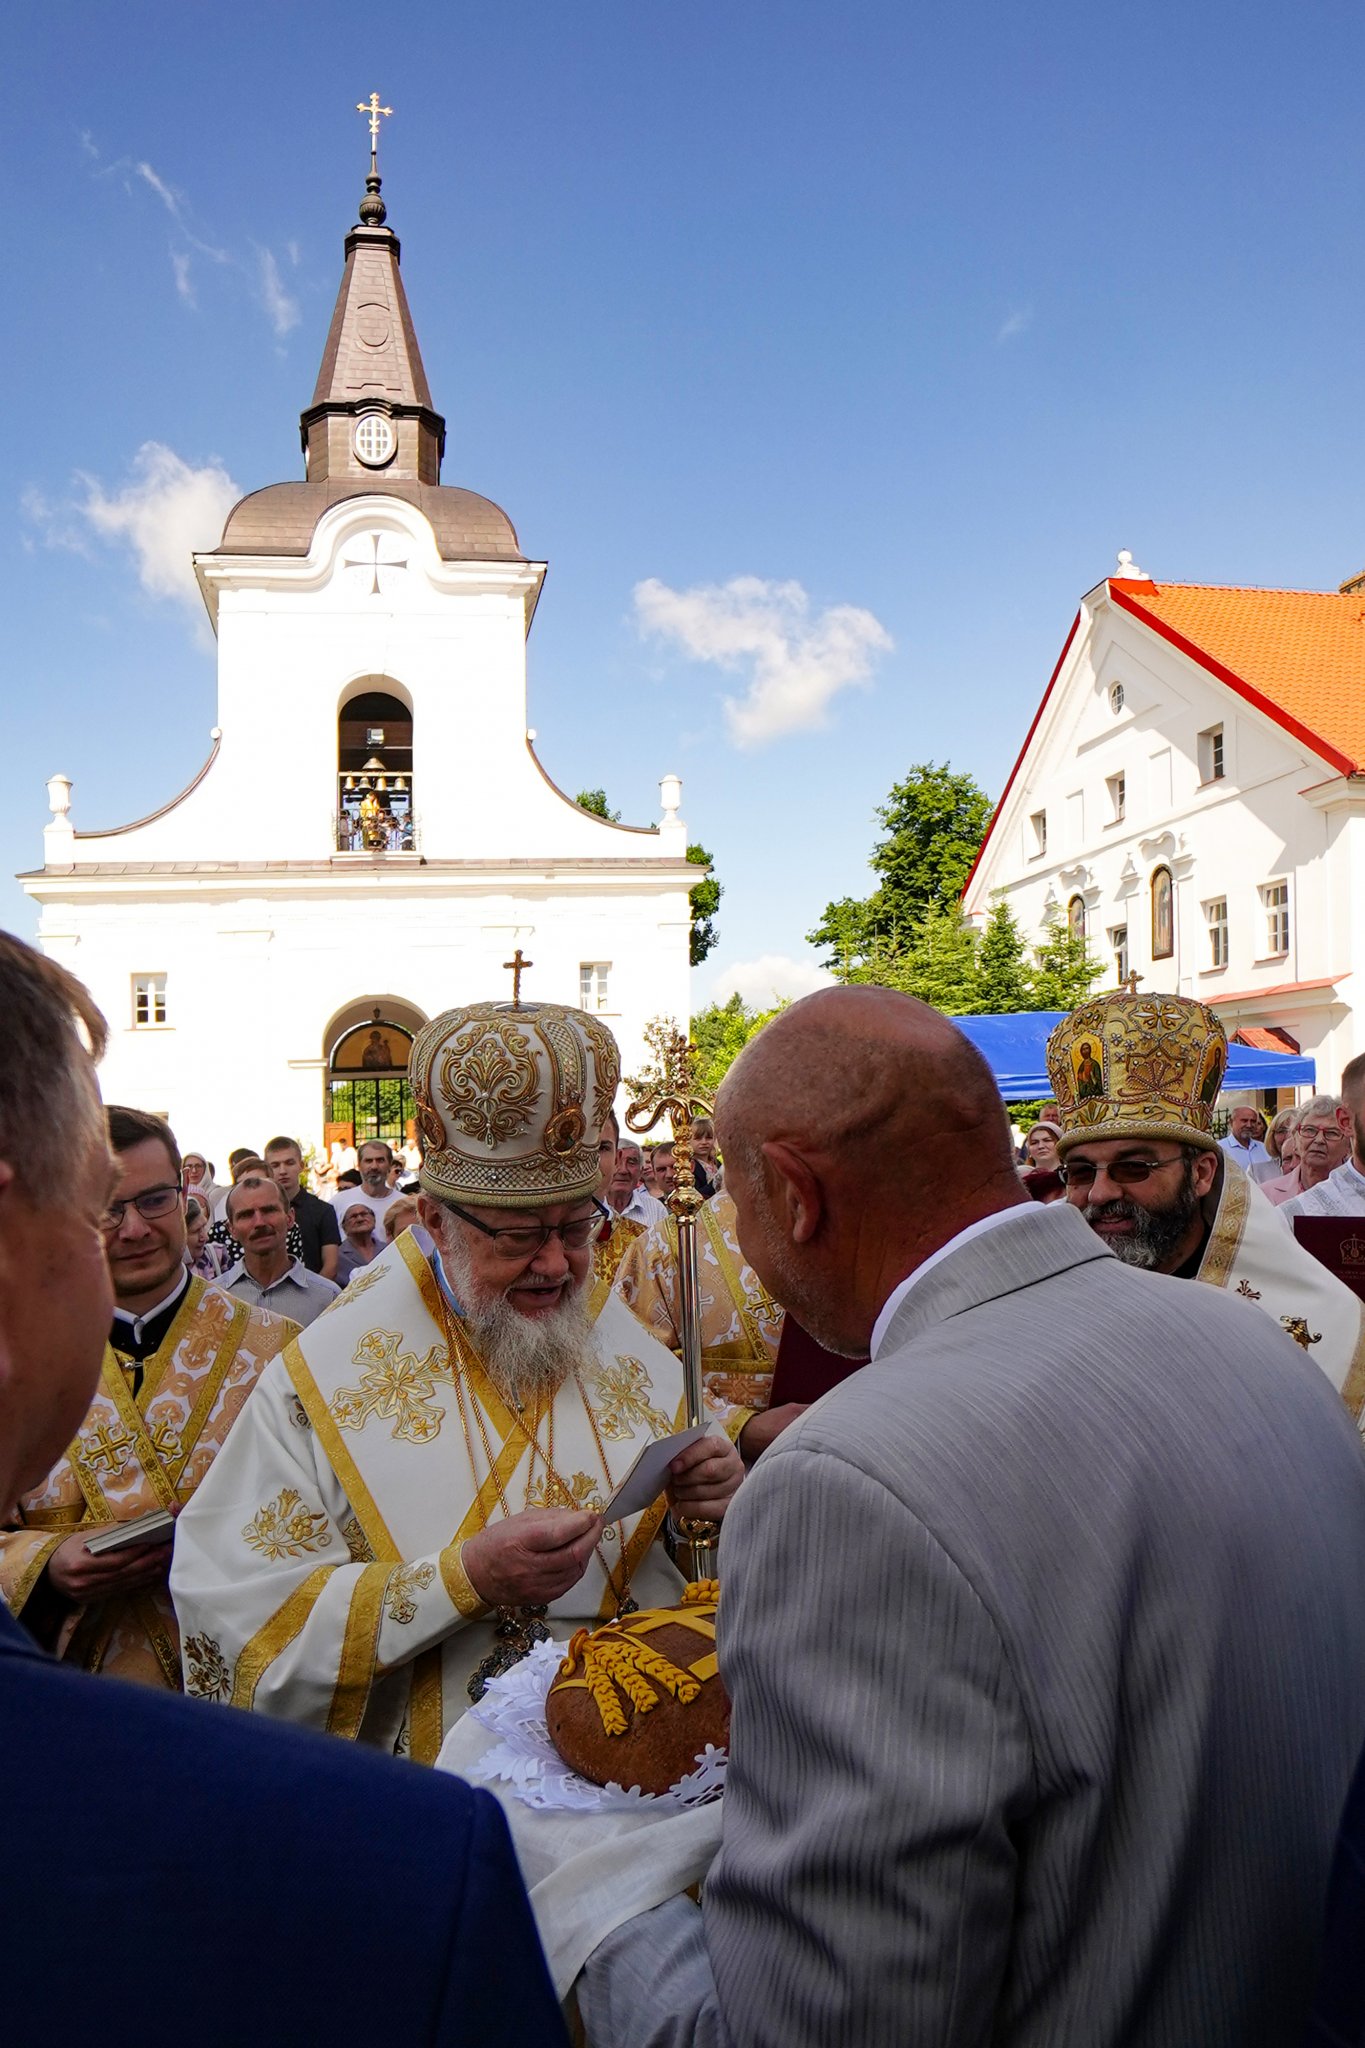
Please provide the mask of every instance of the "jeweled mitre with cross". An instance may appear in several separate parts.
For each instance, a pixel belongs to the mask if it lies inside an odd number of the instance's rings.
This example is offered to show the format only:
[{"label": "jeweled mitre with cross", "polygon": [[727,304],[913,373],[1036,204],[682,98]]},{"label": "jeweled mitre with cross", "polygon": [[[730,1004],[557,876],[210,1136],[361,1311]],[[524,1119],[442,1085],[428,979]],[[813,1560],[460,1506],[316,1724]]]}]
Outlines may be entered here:
[{"label": "jeweled mitre with cross", "polygon": [[574,1007],[514,1000],[482,1003],[446,1011],[427,1024],[413,1043],[409,1070],[422,1149],[421,1184],[433,1196],[497,1207],[532,1208],[573,1201],[596,1190],[599,1178],[598,1138],[620,1083],[620,1057],[613,1035],[598,1019]]}]

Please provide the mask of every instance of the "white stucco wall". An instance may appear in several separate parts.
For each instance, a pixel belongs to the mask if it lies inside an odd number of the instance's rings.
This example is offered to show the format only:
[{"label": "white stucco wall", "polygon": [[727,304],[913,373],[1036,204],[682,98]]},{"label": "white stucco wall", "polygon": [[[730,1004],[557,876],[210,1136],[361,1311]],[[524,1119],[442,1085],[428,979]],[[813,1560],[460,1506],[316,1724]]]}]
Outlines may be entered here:
[{"label": "white stucco wall", "polygon": [[[46,870],[24,884],[41,905],[40,942],[87,983],[113,1028],[101,1082],[107,1099],[167,1112],[183,1144],[208,1151],[222,1168],[228,1149],[285,1128],[314,1141],[322,1135],[327,1024],[344,1005],[395,996],[426,1014],[511,992],[503,963],[519,945],[530,961],[525,997],[577,1003],[581,961],[611,962],[607,1022],[620,1039],[627,1074],[643,1063],[643,1026],[656,1015],[686,1020],[689,1008],[687,831],[672,799],[655,834],[610,825],[582,812],[545,778],[527,741],[525,640],[529,597],[538,588],[544,565],[441,563],[428,521],[400,500],[349,500],[322,518],[307,559],[199,557],[200,575],[218,618],[220,739],[210,769],[183,800],[133,830],[87,837],[78,832],[79,796],[46,832]],[[359,689],[392,688],[412,706],[419,854],[337,854],[335,850],[338,708]],[[131,983],[138,973],[166,974],[166,1026],[135,1026]],[[372,534],[380,535],[380,592],[374,595]]]}]

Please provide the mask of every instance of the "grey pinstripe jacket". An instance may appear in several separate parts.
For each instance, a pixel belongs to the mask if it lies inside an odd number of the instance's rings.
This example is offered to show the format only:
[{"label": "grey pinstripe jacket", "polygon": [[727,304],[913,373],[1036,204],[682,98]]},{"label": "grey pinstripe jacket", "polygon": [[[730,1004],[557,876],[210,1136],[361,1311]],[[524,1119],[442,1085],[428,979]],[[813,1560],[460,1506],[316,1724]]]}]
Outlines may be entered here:
[{"label": "grey pinstripe jacket", "polygon": [[725,1521],[720,1658],[735,1710],[723,1840],[702,1913],[681,1899],[626,1924],[591,1959],[579,1990],[590,2039],[603,2048],[728,2043],[740,2048],[890,2048],[896,2043],[1071,2048],[1273,2048],[1298,2041],[1310,1996],[1332,1838],[1365,1729],[1365,1458],[1339,1400],[1316,1367],[1254,1307],[1193,1284],[1135,1273],[1110,1256],[1079,1216],[1034,1207],[944,1258],[904,1299],[877,1362],[833,1391],[766,1454]]}]

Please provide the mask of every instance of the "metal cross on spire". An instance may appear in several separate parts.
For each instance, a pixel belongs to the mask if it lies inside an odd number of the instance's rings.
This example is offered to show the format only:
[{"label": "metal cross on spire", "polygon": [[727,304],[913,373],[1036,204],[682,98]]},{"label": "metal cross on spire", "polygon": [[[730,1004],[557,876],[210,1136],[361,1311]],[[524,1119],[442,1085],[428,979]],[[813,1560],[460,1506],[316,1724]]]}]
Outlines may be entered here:
[{"label": "metal cross on spire", "polygon": [[520,946],[515,949],[514,958],[503,964],[504,969],[513,973],[513,992],[512,1009],[520,1009],[520,988],[522,975],[524,971],[534,965],[534,962],[524,958]]},{"label": "metal cross on spire", "polygon": [[356,111],[368,115],[371,140],[371,175],[377,175],[377,150],[380,128],[380,119],[384,116],[391,116],[394,110],[390,107],[381,105],[378,92],[373,91],[368,102],[356,103]]}]

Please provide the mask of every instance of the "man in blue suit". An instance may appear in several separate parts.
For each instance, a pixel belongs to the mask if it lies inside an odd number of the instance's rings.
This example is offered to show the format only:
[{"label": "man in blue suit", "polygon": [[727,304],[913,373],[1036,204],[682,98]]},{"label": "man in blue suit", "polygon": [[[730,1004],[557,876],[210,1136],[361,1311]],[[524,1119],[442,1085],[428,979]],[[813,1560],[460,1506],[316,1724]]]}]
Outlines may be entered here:
[{"label": "man in blue suit", "polygon": [[[503,1820],[492,1798],[460,1783],[259,1720],[90,1678],[57,1665],[0,1607],[0,2005],[7,2040],[96,2040],[105,2048],[152,2048],[192,2038],[200,2048],[281,2043],[499,2044],[499,2048],[562,2048],[566,2039]],[[114,1182],[92,1066],[105,1042],[105,1022],[79,982],[17,940],[0,933],[0,1513],[47,1472],[75,1435],[93,1392],[113,1304],[98,1223]]]}]

